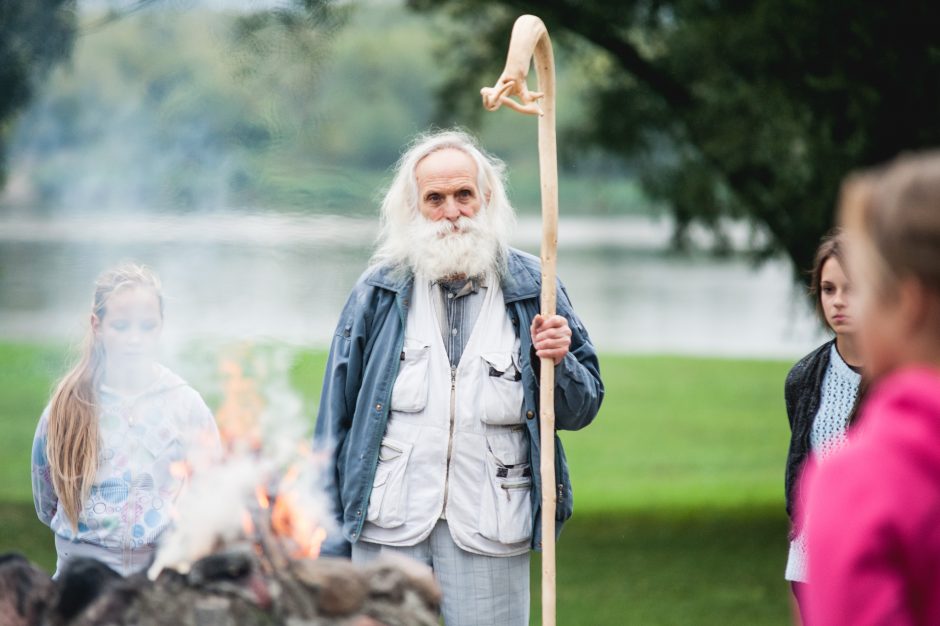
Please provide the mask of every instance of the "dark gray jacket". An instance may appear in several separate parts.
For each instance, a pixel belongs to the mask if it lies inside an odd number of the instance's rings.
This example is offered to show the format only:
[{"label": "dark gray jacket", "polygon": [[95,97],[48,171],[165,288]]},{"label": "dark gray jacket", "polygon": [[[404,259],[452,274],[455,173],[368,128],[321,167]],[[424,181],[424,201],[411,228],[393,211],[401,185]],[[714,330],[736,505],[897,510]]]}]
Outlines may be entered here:
[{"label": "dark gray jacket", "polygon": [[803,358],[792,367],[785,381],[785,397],[786,409],[791,431],[791,437],[786,466],[785,477],[786,510],[792,522],[794,516],[796,483],[811,448],[810,439],[813,421],[820,404],[822,383],[829,364],[831,348],[835,340],[830,340]]}]

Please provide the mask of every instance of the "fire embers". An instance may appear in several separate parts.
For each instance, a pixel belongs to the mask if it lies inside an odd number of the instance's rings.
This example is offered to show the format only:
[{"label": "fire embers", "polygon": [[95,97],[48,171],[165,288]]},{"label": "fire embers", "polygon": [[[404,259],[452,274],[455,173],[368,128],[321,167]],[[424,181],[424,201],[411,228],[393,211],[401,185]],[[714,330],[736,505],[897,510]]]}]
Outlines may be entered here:
[{"label": "fire embers", "polygon": [[322,470],[327,454],[311,449],[309,425],[302,414],[300,401],[289,385],[289,372],[293,362],[292,355],[282,350],[258,349],[242,346],[219,364],[223,397],[216,414],[223,445],[222,457],[194,468],[176,502],[175,525],[161,538],[155,561],[147,570],[152,581],[166,568],[186,575],[195,562],[240,543],[252,545],[267,574],[291,560],[316,558],[328,534],[337,532],[322,485]]},{"label": "fire embers", "polygon": [[150,626],[234,626],[268,624],[335,626],[437,626],[440,594],[428,568],[409,560],[384,558],[361,568],[346,560],[325,558],[293,560],[277,571],[266,573],[254,549],[246,544],[213,554],[194,563],[187,575],[166,569],[154,582],[140,574],[123,579],[96,561],[81,558],[71,563],[59,581],[50,581],[48,576],[19,557],[0,557],[0,587],[3,591],[0,618],[1,624],[36,624],[52,626],[89,626],[95,624]]},{"label": "fire embers", "polygon": [[[292,466],[280,481],[272,506],[271,498],[261,486],[256,486],[256,496],[260,514],[268,514],[268,520],[262,520],[262,525],[269,521],[270,529],[275,535],[292,546],[291,558],[317,558],[322,544],[327,536],[326,530],[317,524],[316,520],[305,513],[302,501],[303,492],[298,490],[296,485],[300,472],[297,466]],[[259,524],[253,520],[252,515],[246,510],[243,529],[249,537],[256,535],[263,536],[264,528],[258,528]]]}]

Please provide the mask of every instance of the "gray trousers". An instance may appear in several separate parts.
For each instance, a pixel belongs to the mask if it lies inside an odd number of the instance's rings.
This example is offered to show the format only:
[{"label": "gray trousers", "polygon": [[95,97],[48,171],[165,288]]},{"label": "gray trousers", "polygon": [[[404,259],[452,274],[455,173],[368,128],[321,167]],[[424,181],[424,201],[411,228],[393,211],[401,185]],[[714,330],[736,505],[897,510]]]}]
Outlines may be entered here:
[{"label": "gray trousers", "polygon": [[428,538],[413,546],[401,547],[382,545],[359,541],[352,545],[352,561],[360,563],[371,561],[384,552],[392,552],[413,558],[430,566],[443,593],[442,612],[446,626],[527,626],[529,622],[529,553],[510,557],[494,557],[478,555],[464,551],[454,543],[445,520],[440,520]]}]

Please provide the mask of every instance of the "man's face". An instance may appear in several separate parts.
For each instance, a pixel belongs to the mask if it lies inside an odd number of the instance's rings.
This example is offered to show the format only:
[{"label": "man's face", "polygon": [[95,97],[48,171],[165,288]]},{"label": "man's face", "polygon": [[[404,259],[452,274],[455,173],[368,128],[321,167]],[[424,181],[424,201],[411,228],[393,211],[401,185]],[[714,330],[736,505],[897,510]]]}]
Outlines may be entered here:
[{"label": "man's face", "polygon": [[432,153],[422,159],[415,169],[419,198],[418,206],[421,213],[427,220],[434,222],[446,219],[454,222],[461,217],[474,218],[481,206],[480,192],[477,185],[477,166],[473,159],[463,151],[451,148],[446,148]]}]

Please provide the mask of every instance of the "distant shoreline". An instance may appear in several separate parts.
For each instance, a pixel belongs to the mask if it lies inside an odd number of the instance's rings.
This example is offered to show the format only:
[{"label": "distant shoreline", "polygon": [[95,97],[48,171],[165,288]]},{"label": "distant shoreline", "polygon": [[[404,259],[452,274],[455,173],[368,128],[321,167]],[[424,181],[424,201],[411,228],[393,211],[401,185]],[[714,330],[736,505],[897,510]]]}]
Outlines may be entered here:
[{"label": "distant shoreline", "polygon": [[[0,217],[0,242],[139,243],[225,243],[266,246],[274,245],[321,244],[346,248],[369,248],[373,243],[378,230],[378,219],[340,215],[306,215],[273,211],[232,210],[188,213],[94,215],[66,214],[39,217],[16,216]],[[559,248],[564,249],[593,249],[604,248],[648,252],[670,252],[675,222],[668,216],[625,215],[621,216],[562,216],[559,225]],[[512,244],[519,247],[537,249],[541,240],[540,217],[523,215],[518,218]],[[748,224],[728,222],[724,226],[729,236],[730,251],[746,253],[763,243],[763,238],[757,235],[754,242]],[[715,244],[715,238],[703,228],[692,227],[689,234],[690,250],[710,250]]]}]

